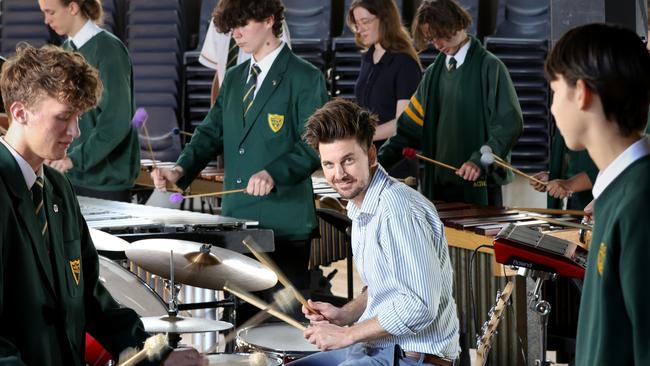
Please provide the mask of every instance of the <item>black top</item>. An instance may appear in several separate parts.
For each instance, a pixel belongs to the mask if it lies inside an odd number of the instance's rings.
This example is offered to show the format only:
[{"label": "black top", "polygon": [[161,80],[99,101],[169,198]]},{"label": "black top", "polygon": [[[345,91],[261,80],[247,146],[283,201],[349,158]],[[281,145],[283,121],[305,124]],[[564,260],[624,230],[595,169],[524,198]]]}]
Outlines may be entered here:
[{"label": "black top", "polygon": [[374,45],[362,56],[361,69],[355,87],[356,100],[359,105],[368,109],[379,116],[380,124],[395,119],[397,100],[408,99],[414,94],[422,76],[422,72],[417,62],[405,53],[394,53],[387,50],[376,65],[373,61]]}]

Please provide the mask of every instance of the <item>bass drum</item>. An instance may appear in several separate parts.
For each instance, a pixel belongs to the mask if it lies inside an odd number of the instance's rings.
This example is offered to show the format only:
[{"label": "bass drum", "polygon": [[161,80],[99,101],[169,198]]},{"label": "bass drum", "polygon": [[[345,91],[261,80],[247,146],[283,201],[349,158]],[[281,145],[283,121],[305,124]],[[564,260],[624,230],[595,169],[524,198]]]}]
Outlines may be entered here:
[{"label": "bass drum", "polygon": [[99,256],[99,281],[108,291],[115,300],[121,305],[132,309],[141,317],[163,316],[167,314],[167,307],[162,298],[147,284],[142,279],[118,264],[105,257]]},{"label": "bass drum", "polygon": [[[141,279],[129,271],[118,264],[103,256],[99,256],[99,281],[107,290],[116,301],[122,306],[133,309],[140,317],[149,316],[160,316],[166,314],[167,308],[163,300]],[[92,366],[106,366],[112,364],[113,356],[104,349],[102,345],[89,334],[86,332],[85,357],[85,364]]]}]

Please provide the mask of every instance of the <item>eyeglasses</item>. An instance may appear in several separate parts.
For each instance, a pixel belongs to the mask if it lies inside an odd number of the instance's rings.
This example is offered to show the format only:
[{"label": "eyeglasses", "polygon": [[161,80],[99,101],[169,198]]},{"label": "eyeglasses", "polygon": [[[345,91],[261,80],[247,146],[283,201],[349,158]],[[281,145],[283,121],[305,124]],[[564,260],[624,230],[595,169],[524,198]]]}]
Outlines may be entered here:
[{"label": "eyeglasses", "polygon": [[352,30],[356,32],[357,31],[361,28],[366,28],[373,22],[378,18],[374,16],[372,17],[364,18],[357,20],[355,19],[354,23],[352,27]]}]

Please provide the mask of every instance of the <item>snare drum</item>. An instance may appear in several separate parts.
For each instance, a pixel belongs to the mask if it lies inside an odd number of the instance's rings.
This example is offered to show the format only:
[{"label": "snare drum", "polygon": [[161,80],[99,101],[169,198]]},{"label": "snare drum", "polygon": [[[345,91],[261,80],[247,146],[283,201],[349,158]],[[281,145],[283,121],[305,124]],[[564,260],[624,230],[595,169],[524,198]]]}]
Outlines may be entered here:
[{"label": "snare drum", "polygon": [[[244,353],[236,353],[234,354],[213,354],[205,356],[209,359],[208,365],[213,366],[249,366],[250,364],[249,360],[250,354]],[[271,357],[267,355],[266,358],[266,366],[282,366],[282,360],[278,358]]]},{"label": "snare drum", "polygon": [[268,356],[282,359],[285,363],[310,355],[319,351],[317,347],[308,342],[304,337],[303,332],[288,324],[272,323],[244,328],[237,332],[237,336],[236,340],[237,350],[241,352],[262,352]]},{"label": "snare drum", "polygon": [[167,307],[161,297],[157,294],[141,279],[120,265],[104,257],[99,256],[99,281],[108,291],[111,295],[120,305],[133,309],[140,317],[159,316],[167,314]]}]

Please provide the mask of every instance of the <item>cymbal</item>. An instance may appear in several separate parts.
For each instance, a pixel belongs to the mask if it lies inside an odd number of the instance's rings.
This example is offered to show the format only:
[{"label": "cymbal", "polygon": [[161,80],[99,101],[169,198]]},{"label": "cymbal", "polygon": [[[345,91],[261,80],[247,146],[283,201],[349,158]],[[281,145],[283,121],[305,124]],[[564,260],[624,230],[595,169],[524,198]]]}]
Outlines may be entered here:
[{"label": "cymbal", "polygon": [[185,333],[197,333],[204,332],[223,331],[232,328],[232,324],[227,322],[200,318],[193,318],[177,316],[164,316],[160,317],[144,317],[140,318],[144,325],[145,331],[152,333],[176,333],[180,334]]},{"label": "cymbal", "polygon": [[125,240],[118,237],[102,231],[93,228],[89,228],[91,238],[94,244],[97,251],[112,252],[124,252],[130,244]]},{"label": "cymbal", "polygon": [[276,284],[278,280],[276,274],[255,260],[230,250],[213,246],[204,245],[195,242],[173,239],[146,239],[132,242],[125,251],[127,257],[145,270],[166,278],[170,278],[170,253],[173,249],[174,280],[181,283],[197,287],[219,290],[227,283],[248,291],[258,291],[270,288]]}]

